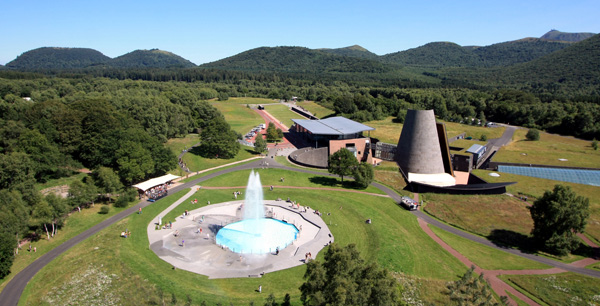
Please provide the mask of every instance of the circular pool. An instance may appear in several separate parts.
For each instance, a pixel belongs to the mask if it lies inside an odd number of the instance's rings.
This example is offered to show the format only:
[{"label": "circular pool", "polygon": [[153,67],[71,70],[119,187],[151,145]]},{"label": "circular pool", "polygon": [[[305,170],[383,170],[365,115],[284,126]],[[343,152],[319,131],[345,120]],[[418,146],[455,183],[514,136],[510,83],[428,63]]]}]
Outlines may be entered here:
[{"label": "circular pool", "polygon": [[237,253],[252,254],[257,254],[274,253],[277,249],[282,250],[295,240],[299,231],[294,225],[274,219],[267,218],[263,219],[250,219],[232,223],[219,230],[216,236],[216,244],[224,246]]}]

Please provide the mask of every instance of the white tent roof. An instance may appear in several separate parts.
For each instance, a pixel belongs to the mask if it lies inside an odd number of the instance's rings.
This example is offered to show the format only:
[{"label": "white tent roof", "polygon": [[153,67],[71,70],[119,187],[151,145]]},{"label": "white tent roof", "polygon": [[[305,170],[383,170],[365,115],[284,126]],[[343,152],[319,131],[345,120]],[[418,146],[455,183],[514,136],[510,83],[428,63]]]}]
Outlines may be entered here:
[{"label": "white tent roof", "polygon": [[408,182],[416,182],[442,187],[452,186],[456,185],[456,181],[454,177],[447,173],[429,174],[422,174],[408,172]]},{"label": "white tent roof", "polygon": [[180,177],[175,175],[169,174],[160,177],[154,178],[153,178],[144,182],[134,185],[132,186],[143,191],[145,191],[156,186],[164,184],[177,178],[179,178]]}]

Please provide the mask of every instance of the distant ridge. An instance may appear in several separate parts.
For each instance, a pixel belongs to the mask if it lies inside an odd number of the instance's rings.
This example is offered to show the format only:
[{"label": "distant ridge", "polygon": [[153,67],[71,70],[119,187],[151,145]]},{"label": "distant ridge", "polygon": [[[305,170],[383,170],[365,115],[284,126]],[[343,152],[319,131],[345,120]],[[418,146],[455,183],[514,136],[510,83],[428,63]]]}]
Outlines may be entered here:
[{"label": "distant ridge", "polygon": [[570,33],[558,31],[553,29],[542,36],[541,35],[541,39],[549,40],[553,41],[576,42],[582,41],[595,35],[596,33],[583,32],[577,33]]},{"label": "distant ridge", "polygon": [[457,44],[449,42],[432,42],[416,48],[384,55],[380,59],[385,62],[403,65],[427,67],[465,67],[482,66],[481,60],[470,50],[463,48]]},{"label": "distant ridge", "polygon": [[338,55],[345,56],[370,59],[376,59],[379,57],[377,54],[373,53],[366,49],[358,45],[354,45],[348,47],[340,48],[328,49],[330,48],[315,49],[322,51]]},{"label": "distant ridge", "polygon": [[201,65],[200,67],[209,68],[226,69],[244,71],[261,71],[307,73],[338,73],[342,72],[365,73],[381,73],[390,71],[399,67],[389,67],[376,60],[372,60],[347,56],[342,56],[321,50],[315,50],[302,47],[263,47],[252,49],[218,61]]},{"label": "distant ridge", "polygon": [[87,48],[70,48],[48,47],[37,48],[23,53],[14,60],[6,64],[7,68],[22,70],[51,69],[63,69],[84,68],[93,65],[107,63],[111,59],[100,52],[96,50]]},{"label": "distant ridge", "polygon": [[110,63],[111,66],[122,68],[189,68],[197,66],[188,60],[170,52],[157,49],[152,49],[150,50],[136,50],[121,56],[114,58]]}]

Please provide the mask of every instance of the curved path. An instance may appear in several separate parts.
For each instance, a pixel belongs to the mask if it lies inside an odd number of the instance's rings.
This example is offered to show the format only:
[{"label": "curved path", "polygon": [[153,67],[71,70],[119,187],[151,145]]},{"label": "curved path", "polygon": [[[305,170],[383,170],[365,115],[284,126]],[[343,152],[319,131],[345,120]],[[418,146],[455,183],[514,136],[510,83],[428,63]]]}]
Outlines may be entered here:
[{"label": "curved path", "polygon": [[[74,246],[98,232],[119,221],[133,213],[136,213],[140,207],[145,207],[153,203],[147,201],[143,201],[138,204],[123,211],[97,224],[78,235],[46,253],[17,274],[6,286],[0,294],[0,300],[3,305],[18,305],[19,300],[26,285],[33,276],[47,264]],[[438,227],[467,239],[501,250],[546,264],[564,270],[578,273],[593,277],[600,278],[600,271],[591,270],[580,267],[577,267],[540,256],[525,253],[518,250],[502,248],[481,237],[466,233],[443,223],[419,211],[412,212],[419,218]],[[173,193],[190,188],[204,181],[214,178],[223,174],[263,167],[263,160],[257,160],[253,162],[215,172],[186,183],[174,187],[169,190]],[[291,171],[327,176],[337,177],[336,175],[304,169],[295,168],[284,166],[271,159],[269,167],[283,169]],[[380,189],[390,197],[399,203],[401,196],[391,189],[383,185],[374,182],[372,185]]]}]

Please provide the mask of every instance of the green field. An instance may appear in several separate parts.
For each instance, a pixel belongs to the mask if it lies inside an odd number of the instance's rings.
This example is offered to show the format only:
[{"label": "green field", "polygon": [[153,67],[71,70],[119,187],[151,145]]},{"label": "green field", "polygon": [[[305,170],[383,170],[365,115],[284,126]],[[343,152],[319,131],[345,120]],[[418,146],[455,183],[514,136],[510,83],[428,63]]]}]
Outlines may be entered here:
[{"label": "green field", "polygon": [[[528,141],[524,138],[528,130],[524,129],[518,129],[513,136],[513,141],[507,146],[498,151],[492,161],[501,162],[532,164],[555,165],[569,167],[577,167],[600,168],[600,151],[595,151],[592,147],[590,141],[540,132],[540,141]],[[567,159],[565,161],[560,159]]]},{"label": "green field", "polygon": [[[206,300],[208,304],[224,303],[243,304],[251,303],[262,304],[267,295],[272,292],[280,302],[285,294],[289,292],[296,305],[299,300],[299,290],[305,266],[298,267],[268,274],[259,279],[229,279],[209,280],[205,277],[184,271],[174,269],[149,250],[147,237],[145,233],[146,227],[159,213],[188,191],[183,191],[171,195],[145,208],[142,215],[134,214],[73,248],[46,267],[29,283],[24,293],[23,305],[48,305],[60,301],[68,301],[72,304],[94,301],[94,292],[117,304],[131,305],[151,303],[158,303],[162,300],[171,301],[171,294],[175,295],[179,305],[183,305],[189,296],[194,305]],[[265,199],[271,199],[289,197],[324,212],[323,217],[339,244],[355,243],[365,260],[375,260],[383,267],[417,277],[420,281],[441,284],[445,281],[453,280],[464,273],[464,266],[427,236],[419,227],[414,216],[396,205],[392,199],[354,193],[329,191],[276,188],[273,192],[265,192]],[[220,190],[201,189],[194,196],[203,206],[208,199],[213,203],[230,200],[232,189]],[[432,293],[431,300],[427,292],[431,289],[424,289],[422,298],[426,301],[443,301],[445,295]],[[119,233],[127,227],[133,234],[131,238],[119,238]],[[192,205],[185,201],[173,213],[178,214]],[[260,283],[263,287],[263,295],[258,296],[255,290]],[[79,275],[88,275],[88,283],[82,284]],[[286,174],[286,183],[297,173]],[[273,176],[280,176],[274,169],[260,171],[268,172],[273,171]],[[374,222],[368,225],[363,221],[370,217]],[[316,258],[322,260],[322,253]]]},{"label": "green field", "polygon": [[293,125],[292,119],[306,119],[306,118],[290,110],[288,106],[283,104],[276,105],[265,105],[265,111],[266,111],[289,128]]},{"label": "green field", "polygon": [[264,123],[263,119],[255,110],[246,107],[244,103],[234,103],[230,100],[226,101],[215,101],[210,104],[214,106],[224,115],[227,122],[235,132],[244,135],[260,124]]},{"label": "green field", "polygon": [[23,247],[15,258],[9,275],[0,280],[0,292],[4,287],[15,275],[44,254],[87,229],[104,220],[122,211],[125,208],[115,208],[110,205],[110,209],[108,214],[99,214],[100,209],[104,204],[97,204],[93,207],[82,209],[81,212],[74,212],[67,218],[63,227],[59,229],[57,234],[49,240],[44,239],[45,235],[40,240],[32,242],[30,246],[37,248],[37,252],[28,252],[29,243]]},{"label": "green field", "polygon": [[541,275],[501,275],[500,278],[513,284],[513,286],[518,288],[523,292],[534,297],[534,300],[550,305],[597,305],[600,301],[600,283],[597,279],[573,273],[561,273],[563,274]]},{"label": "green field", "polygon": [[375,130],[369,132],[371,137],[379,139],[381,142],[393,144],[397,144],[399,139],[403,124],[393,122],[394,117],[389,117],[382,120],[364,122],[365,125],[375,128]]},{"label": "green field", "polygon": [[301,107],[307,110],[312,113],[315,117],[322,118],[326,117],[335,113],[333,110],[329,109],[311,101],[305,101],[303,102],[297,102],[296,105]]},{"label": "green field", "polygon": [[495,127],[491,128],[479,126],[475,126],[446,121],[438,120],[439,122],[443,122],[446,127],[447,137],[449,138],[454,137],[462,133],[466,133],[465,137],[471,137],[474,139],[479,139],[482,135],[486,135],[488,139],[499,138],[501,137],[505,130],[505,127]]},{"label": "green field", "polygon": [[560,184],[570,186],[577,194],[588,198],[590,202],[590,217],[585,231],[593,239],[600,242],[600,199],[597,194],[600,194],[600,187],[582,184],[578,184],[518,175],[506,173],[499,173],[500,177],[494,177],[487,175],[494,171],[476,170],[472,172],[490,183],[499,182],[516,182],[518,183],[507,187],[507,192],[516,195],[523,195],[528,196],[528,201],[533,202],[537,198],[542,196],[545,191],[551,191],[556,184]]},{"label": "green field", "polygon": [[551,267],[544,264],[486,246],[466,239],[450,233],[431,225],[429,225],[433,232],[445,242],[460,253],[466,257],[479,267],[486,270],[513,270],[536,269],[547,269]]}]

